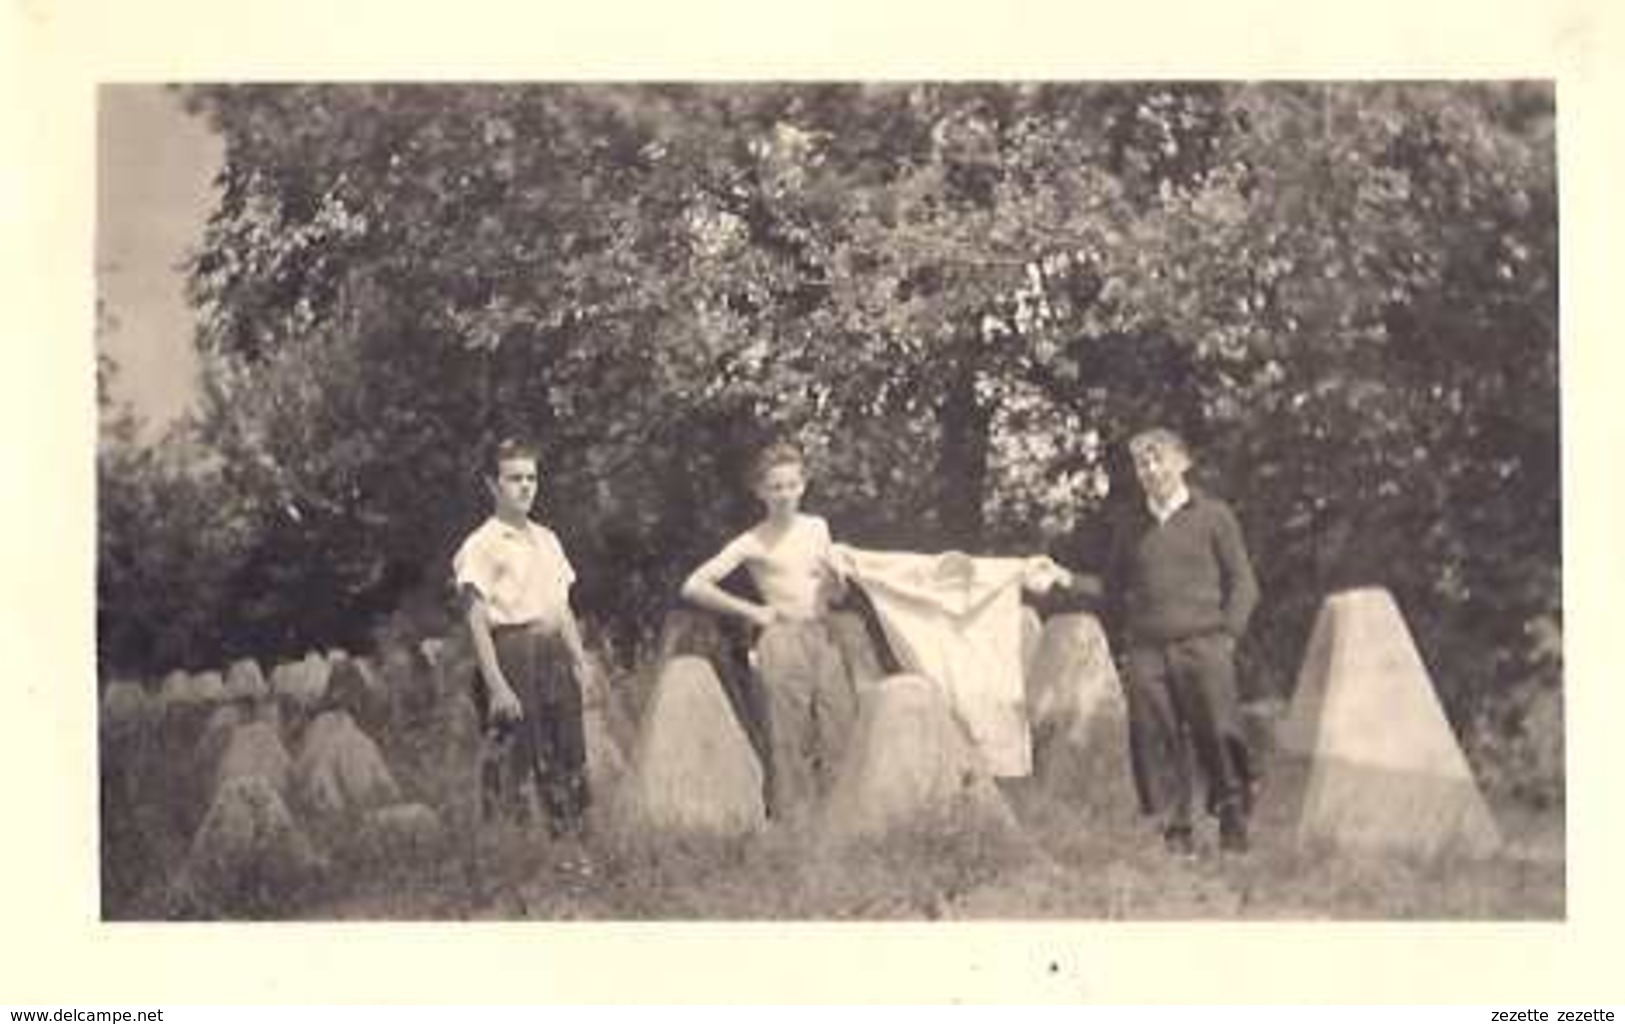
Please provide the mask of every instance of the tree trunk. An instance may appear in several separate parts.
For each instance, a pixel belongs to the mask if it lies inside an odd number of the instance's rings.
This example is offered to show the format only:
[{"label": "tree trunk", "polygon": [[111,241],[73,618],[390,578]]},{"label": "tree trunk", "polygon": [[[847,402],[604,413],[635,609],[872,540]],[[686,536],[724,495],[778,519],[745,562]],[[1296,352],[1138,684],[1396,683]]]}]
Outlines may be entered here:
[{"label": "tree trunk", "polygon": [[938,519],[944,543],[958,550],[976,551],[981,545],[985,524],[983,503],[987,476],[992,414],[992,409],[982,404],[975,393],[978,371],[975,359],[963,357],[956,361],[946,392],[938,408],[941,443],[939,457]]}]

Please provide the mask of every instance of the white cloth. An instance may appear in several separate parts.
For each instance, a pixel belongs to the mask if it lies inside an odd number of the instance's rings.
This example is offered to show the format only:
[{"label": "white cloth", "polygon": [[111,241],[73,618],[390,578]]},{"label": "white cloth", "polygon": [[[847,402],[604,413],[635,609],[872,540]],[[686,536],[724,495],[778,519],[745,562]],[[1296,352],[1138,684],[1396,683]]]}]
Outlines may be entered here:
[{"label": "white cloth", "polygon": [[908,670],[928,677],[944,688],[952,708],[995,777],[1023,777],[1032,771],[1032,753],[1022,668],[1021,590],[1024,583],[1041,585],[1047,571],[1040,560],[1014,558],[976,558],[953,552],[938,555],[868,551],[835,545],[837,565],[867,592],[897,657]]},{"label": "white cloth", "polygon": [[466,539],[452,560],[456,587],[474,586],[487,606],[488,620],[494,625],[515,625],[531,623],[561,624],[568,612],[569,589],[577,577],[554,532],[528,519],[523,528],[511,526],[493,516]]}]

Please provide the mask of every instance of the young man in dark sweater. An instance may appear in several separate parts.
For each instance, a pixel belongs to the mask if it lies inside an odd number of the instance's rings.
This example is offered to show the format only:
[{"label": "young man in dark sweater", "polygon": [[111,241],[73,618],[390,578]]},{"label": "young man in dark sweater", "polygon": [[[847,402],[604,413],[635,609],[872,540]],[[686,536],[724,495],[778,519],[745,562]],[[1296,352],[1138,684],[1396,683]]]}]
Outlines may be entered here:
[{"label": "young man in dark sweater", "polygon": [[1192,463],[1184,442],[1170,431],[1156,428],[1133,437],[1128,446],[1146,499],[1143,507],[1125,518],[1114,538],[1106,569],[1107,594],[1114,607],[1124,649],[1132,763],[1143,811],[1163,815],[1165,842],[1178,854],[1192,849],[1192,753],[1206,780],[1209,807],[1219,817],[1221,849],[1238,852],[1247,849],[1250,772],[1239,719],[1234,654],[1258,600],[1258,587],[1237,519],[1225,503],[1190,489],[1183,478]]},{"label": "young man in dark sweater", "polygon": [[1239,720],[1234,653],[1258,600],[1258,587],[1237,519],[1225,503],[1187,487],[1184,477],[1192,462],[1186,445],[1175,433],[1158,428],[1137,435],[1128,442],[1135,470],[1145,501],[1127,511],[1114,526],[1104,576],[1106,613],[1123,657],[1133,775],[1143,812],[1161,817],[1165,844],[1178,855],[1194,852],[1192,755],[1206,779],[1208,808],[1219,818],[1221,849],[1237,853],[1246,850],[1251,774]]}]

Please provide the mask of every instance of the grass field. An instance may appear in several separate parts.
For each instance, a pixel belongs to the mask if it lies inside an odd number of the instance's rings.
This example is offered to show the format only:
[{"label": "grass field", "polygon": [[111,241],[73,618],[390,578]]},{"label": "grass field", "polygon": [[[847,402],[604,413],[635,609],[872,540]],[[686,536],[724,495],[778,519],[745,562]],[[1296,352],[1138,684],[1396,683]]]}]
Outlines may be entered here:
[{"label": "grass field", "polygon": [[[1153,830],[1136,816],[1119,750],[1109,745],[1038,780],[1000,783],[1021,827],[1015,833],[981,832],[950,825],[836,850],[823,845],[812,826],[774,826],[752,837],[730,839],[627,834],[610,811],[612,796],[600,793],[591,831],[582,840],[550,840],[542,827],[472,823],[468,777],[455,772],[458,727],[443,708],[373,730],[407,798],[436,808],[443,827],[427,841],[384,846],[364,841],[344,822],[309,828],[324,861],[296,877],[249,867],[229,889],[199,893],[185,884],[186,845],[208,788],[186,775],[202,768],[175,753],[185,740],[147,744],[144,760],[104,748],[104,769],[131,781],[104,794],[103,908],[108,919],[464,920],[826,920],[1053,919],[1126,920],[1430,920],[1561,919],[1566,911],[1562,808],[1538,809],[1505,799],[1493,803],[1504,844],[1494,857],[1425,859],[1342,851],[1298,843],[1295,820],[1305,772],[1291,761],[1270,760],[1254,823],[1252,852],[1220,856],[1209,826],[1192,861],[1164,854]],[[297,750],[298,721],[283,721],[291,750]]]},{"label": "grass field", "polygon": [[549,843],[539,831],[495,830],[462,849],[420,862],[361,872],[342,891],[314,899],[288,916],[324,919],[1100,919],[1153,920],[1216,919],[1560,919],[1565,912],[1560,820],[1510,807],[1499,815],[1509,848],[1498,857],[1477,861],[1425,860],[1297,847],[1288,808],[1271,800],[1260,808],[1252,853],[1220,856],[1210,840],[1195,861],[1169,857],[1147,828],[1133,821],[1093,821],[1077,807],[1036,792],[1013,800],[1026,831],[1025,842],[975,833],[901,834],[863,848],[821,853],[805,834],[788,829],[733,842],[668,841],[645,845],[609,834],[579,843]]}]

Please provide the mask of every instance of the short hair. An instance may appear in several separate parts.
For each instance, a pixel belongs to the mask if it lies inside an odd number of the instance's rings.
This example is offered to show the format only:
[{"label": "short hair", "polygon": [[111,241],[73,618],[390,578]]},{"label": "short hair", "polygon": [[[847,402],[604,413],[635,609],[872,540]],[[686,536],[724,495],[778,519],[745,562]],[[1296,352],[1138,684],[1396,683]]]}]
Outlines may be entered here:
[{"label": "short hair", "polygon": [[491,447],[489,455],[485,463],[486,470],[493,479],[499,476],[502,462],[517,459],[527,459],[536,463],[540,462],[539,449],[534,443],[524,438],[510,436],[500,440]]},{"label": "short hair", "polygon": [[1192,458],[1189,447],[1180,435],[1169,429],[1161,427],[1155,427],[1140,432],[1132,436],[1127,444],[1131,455],[1136,455],[1150,448],[1156,448],[1178,454],[1188,463]]},{"label": "short hair", "polygon": [[788,442],[775,442],[768,445],[759,452],[752,464],[751,479],[752,483],[758,483],[764,479],[770,470],[779,466],[792,465],[805,468],[805,459],[799,448]]}]

